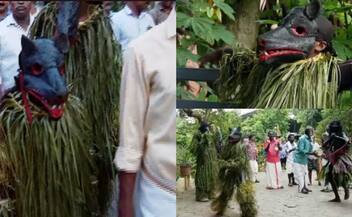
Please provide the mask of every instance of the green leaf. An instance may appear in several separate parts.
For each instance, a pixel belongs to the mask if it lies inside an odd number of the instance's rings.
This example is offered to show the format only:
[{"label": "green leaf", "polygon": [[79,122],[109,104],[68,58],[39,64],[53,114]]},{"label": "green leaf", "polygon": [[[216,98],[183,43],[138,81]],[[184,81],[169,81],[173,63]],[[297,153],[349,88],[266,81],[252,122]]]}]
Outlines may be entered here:
[{"label": "green leaf", "polygon": [[225,42],[226,44],[230,45],[234,44],[235,40],[234,34],[226,29],[225,26],[219,25],[215,25],[212,30],[212,34],[215,40],[217,41],[221,40]]},{"label": "green leaf", "polygon": [[177,28],[184,27],[182,28],[187,28],[191,26],[190,19],[191,17],[186,14],[181,12],[177,12]]},{"label": "green leaf", "polygon": [[226,3],[222,0],[214,0],[214,4],[224,12],[231,20],[235,20],[234,13],[234,11],[231,6]]},{"label": "green leaf", "polygon": [[191,53],[188,49],[180,47],[181,48],[177,48],[177,65],[180,66],[185,66],[187,61],[189,60],[196,61],[199,59],[199,56]]}]

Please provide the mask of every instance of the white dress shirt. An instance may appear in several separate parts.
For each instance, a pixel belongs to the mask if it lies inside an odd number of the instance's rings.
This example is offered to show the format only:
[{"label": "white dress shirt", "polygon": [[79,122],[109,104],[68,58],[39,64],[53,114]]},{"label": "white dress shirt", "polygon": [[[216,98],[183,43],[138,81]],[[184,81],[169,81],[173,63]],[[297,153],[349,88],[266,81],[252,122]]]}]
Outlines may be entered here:
[{"label": "white dress shirt", "polygon": [[[0,94],[5,92],[10,88],[14,87],[15,83],[14,77],[19,73],[17,71],[19,67],[18,58],[21,49],[21,35],[27,35],[31,25],[29,25],[26,31],[19,26],[11,14],[4,19],[0,24]],[[32,23],[33,19],[31,16],[30,23]]]},{"label": "white dress shirt", "polygon": [[130,42],[138,37],[142,34],[150,29],[155,25],[152,16],[146,12],[142,12],[138,17],[134,15],[130,8],[126,5],[120,12],[112,13],[111,18],[111,23],[116,39],[121,45],[123,51],[125,50]]},{"label": "white dress shirt", "polygon": [[173,10],[168,19],[131,43],[125,53],[121,84],[120,97],[120,141],[118,149],[116,153],[115,162],[119,170],[130,172],[137,172],[141,169],[152,181],[170,192],[175,192],[176,180],[176,88],[176,12]]}]

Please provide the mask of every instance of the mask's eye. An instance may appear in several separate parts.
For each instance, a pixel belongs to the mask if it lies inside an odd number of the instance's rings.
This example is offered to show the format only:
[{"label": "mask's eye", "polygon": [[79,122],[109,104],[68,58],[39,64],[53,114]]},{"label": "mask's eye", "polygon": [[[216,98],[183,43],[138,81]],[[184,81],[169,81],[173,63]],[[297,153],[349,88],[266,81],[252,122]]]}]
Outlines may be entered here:
[{"label": "mask's eye", "polygon": [[31,72],[32,74],[37,76],[38,75],[42,74],[43,70],[43,67],[39,64],[37,63],[31,66]]},{"label": "mask's eye", "polygon": [[65,74],[65,65],[64,64],[60,66],[59,68],[59,72],[63,77]]},{"label": "mask's eye", "polygon": [[299,26],[295,26],[291,28],[292,33],[297,36],[300,37],[306,36],[307,35],[307,31],[305,27]]}]

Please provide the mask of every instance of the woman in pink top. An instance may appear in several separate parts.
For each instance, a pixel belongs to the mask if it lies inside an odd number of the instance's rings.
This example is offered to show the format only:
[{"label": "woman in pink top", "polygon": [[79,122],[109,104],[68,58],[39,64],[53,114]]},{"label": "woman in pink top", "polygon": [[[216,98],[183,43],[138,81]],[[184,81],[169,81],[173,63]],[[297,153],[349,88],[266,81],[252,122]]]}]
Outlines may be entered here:
[{"label": "woman in pink top", "polygon": [[281,169],[279,153],[280,149],[281,149],[279,141],[276,138],[277,136],[275,132],[269,132],[268,135],[269,138],[264,145],[264,147],[266,154],[266,167],[267,185],[267,189],[282,189],[283,187],[281,184],[281,176],[280,178]]}]

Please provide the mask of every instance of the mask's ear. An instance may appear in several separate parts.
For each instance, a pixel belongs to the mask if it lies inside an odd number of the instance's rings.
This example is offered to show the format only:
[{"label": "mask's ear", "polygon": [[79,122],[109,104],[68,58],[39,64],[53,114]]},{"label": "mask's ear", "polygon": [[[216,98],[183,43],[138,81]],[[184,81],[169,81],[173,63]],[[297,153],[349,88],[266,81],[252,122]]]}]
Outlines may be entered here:
[{"label": "mask's ear", "polygon": [[54,38],[54,42],[56,47],[63,53],[68,53],[70,44],[69,45],[69,40],[67,35],[65,34],[59,34],[61,33],[57,34]]},{"label": "mask's ear", "polygon": [[70,45],[70,41],[74,41],[72,37],[76,37],[79,21],[80,7],[81,1],[60,1],[58,4],[58,8],[56,24],[56,31],[54,39],[56,47],[63,53],[67,53],[69,50]]},{"label": "mask's ear", "polygon": [[311,20],[315,19],[316,18],[317,18],[320,13],[320,10],[321,6],[319,0],[313,0],[310,2],[311,3],[307,5],[304,10],[304,14]]},{"label": "mask's ear", "polygon": [[21,39],[21,43],[22,49],[21,53],[26,56],[30,56],[32,54],[37,51],[37,49],[33,41],[26,37],[27,36],[22,35]]}]

